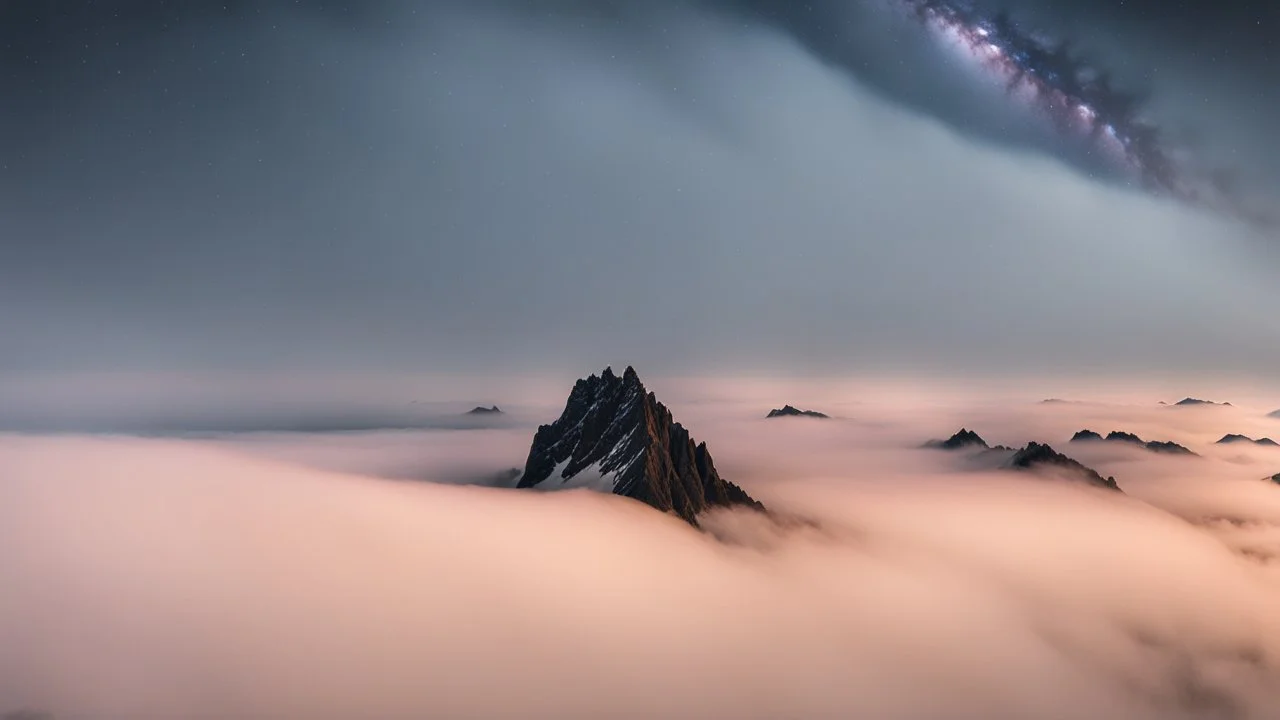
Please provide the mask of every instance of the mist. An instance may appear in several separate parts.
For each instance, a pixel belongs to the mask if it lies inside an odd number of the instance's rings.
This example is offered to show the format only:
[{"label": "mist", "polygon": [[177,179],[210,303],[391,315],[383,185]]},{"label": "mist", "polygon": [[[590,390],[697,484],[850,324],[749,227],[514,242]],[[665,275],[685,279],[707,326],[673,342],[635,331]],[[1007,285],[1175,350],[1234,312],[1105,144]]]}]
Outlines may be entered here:
[{"label": "mist", "polygon": [[[879,385],[879,394],[849,386],[723,380],[719,385],[658,380],[653,387],[699,438],[707,440],[722,472],[793,524],[730,511],[705,517],[706,533],[629,499],[582,491],[547,493],[458,485],[458,474],[520,466],[531,428],[333,433],[228,433],[194,439],[0,436],[0,576],[7,580],[0,616],[0,711],[32,706],[62,717],[626,717],[1137,718],[1271,718],[1280,704],[1280,620],[1273,611],[1280,582],[1280,487],[1260,479],[1280,471],[1280,451],[1212,444],[1222,433],[1280,434],[1265,406],[1161,407],[1151,397],[1076,395],[1066,403],[1038,403],[1039,387],[943,394]],[[1038,475],[974,470],[963,456],[918,447],[964,424],[994,443],[1046,442],[1120,481],[1124,496]],[[1086,427],[1185,442],[1201,457],[1174,458],[1111,444],[1068,444],[1069,435]],[[833,415],[833,420],[763,420],[768,407],[794,398]],[[529,413],[548,422],[559,408],[549,400]]]}]

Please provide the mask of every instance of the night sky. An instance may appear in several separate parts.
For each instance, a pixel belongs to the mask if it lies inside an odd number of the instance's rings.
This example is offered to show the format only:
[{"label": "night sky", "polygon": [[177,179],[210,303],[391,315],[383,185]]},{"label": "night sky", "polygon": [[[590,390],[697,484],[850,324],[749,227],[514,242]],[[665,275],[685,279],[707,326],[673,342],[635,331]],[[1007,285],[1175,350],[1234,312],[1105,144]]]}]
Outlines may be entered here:
[{"label": "night sky", "polygon": [[1027,38],[1066,51],[1087,73],[1103,73],[1189,182],[1224,190],[1232,205],[1207,207],[1143,187],[1142,177],[1018,99],[981,63],[947,46],[899,0],[704,0],[469,2],[46,2],[0,3],[0,377],[5,383],[107,372],[538,372],[630,363],[654,372],[854,372],[1264,375],[1272,371],[1280,325],[1276,230],[1265,221],[1280,195],[1280,145],[1273,133],[1280,106],[1279,7],[1270,2],[1052,1],[951,5],[984,19],[1006,10]]}]

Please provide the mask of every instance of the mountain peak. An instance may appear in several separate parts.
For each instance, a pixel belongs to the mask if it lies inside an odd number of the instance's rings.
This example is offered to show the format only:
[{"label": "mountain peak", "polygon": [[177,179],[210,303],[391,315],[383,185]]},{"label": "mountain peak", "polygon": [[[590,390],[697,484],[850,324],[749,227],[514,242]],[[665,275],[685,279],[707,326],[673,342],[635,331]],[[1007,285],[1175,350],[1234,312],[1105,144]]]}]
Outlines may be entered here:
[{"label": "mountain peak", "polygon": [[1097,442],[1102,441],[1127,443],[1140,446],[1150,451],[1169,454],[1196,455],[1191,450],[1177,443],[1170,441],[1144,441],[1137,435],[1121,431],[1111,431],[1105,438],[1098,433],[1091,430],[1086,429],[1078,432],[1069,440],[1074,443],[1087,442]]},{"label": "mountain peak", "polygon": [[633,367],[628,366],[621,379],[610,369],[576,382],[561,415],[553,424],[541,426],[536,433],[518,487],[548,490],[584,487],[633,498],[665,512],[672,512],[696,527],[698,515],[714,507],[743,506],[761,510],[765,508],[737,486],[720,477],[705,443],[695,443],[684,426],[674,421],[669,410],[646,390]]},{"label": "mountain peak", "polygon": [[467,412],[468,415],[487,415],[504,414],[496,404],[490,407],[478,406]]},{"label": "mountain peak", "polygon": [[1131,443],[1141,445],[1145,445],[1145,443],[1140,437],[1135,434],[1121,431],[1112,431],[1106,436],[1105,440],[1115,442],[1115,441]]},{"label": "mountain peak", "polygon": [[1246,443],[1269,447],[1280,446],[1280,444],[1272,439],[1267,437],[1256,439],[1243,435],[1237,434],[1227,434],[1215,444],[1225,444]]},{"label": "mountain peak", "polygon": [[791,417],[806,417],[822,419],[829,419],[829,416],[820,412],[809,410],[802,410],[788,404],[780,409],[773,409],[767,414],[766,418]]},{"label": "mountain peak", "polygon": [[1232,403],[1226,402],[1221,403],[1195,398],[1187,397],[1174,404],[1177,406],[1217,406],[1230,407]]},{"label": "mountain peak", "polygon": [[946,440],[935,440],[925,443],[927,447],[939,449],[954,450],[970,447],[976,447],[986,449],[990,447],[986,441],[975,432],[966,428],[962,428]]},{"label": "mountain peak", "polygon": [[1078,432],[1071,438],[1070,442],[1091,442],[1104,440],[1102,435],[1094,431],[1087,429],[1085,429]]},{"label": "mountain peak", "polygon": [[1031,470],[1043,467],[1066,469],[1079,474],[1091,484],[1113,490],[1121,491],[1113,476],[1105,478],[1094,470],[1065,455],[1059,453],[1046,444],[1032,442],[1012,455],[1006,466],[1012,469]]}]

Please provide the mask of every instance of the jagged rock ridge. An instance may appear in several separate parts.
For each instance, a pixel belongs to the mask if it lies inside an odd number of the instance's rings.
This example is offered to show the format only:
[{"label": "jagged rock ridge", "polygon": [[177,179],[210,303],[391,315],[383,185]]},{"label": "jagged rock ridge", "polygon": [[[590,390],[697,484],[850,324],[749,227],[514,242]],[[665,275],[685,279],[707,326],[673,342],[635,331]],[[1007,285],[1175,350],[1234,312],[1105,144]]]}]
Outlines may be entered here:
[{"label": "jagged rock ridge", "polygon": [[1069,440],[1074,443],[1087,442],[1124,442],[1142,447],[1150,451],[1171,454],[1196,455],[1188,448],[1172,441],[1145,441],[1135,434],[1119,431],[1113,431],[1104,437],[1098,433],[1091,430],[1086,429],[1078,432]]},{"label": "jagged rock ridge", "polygon": [[608,367],[600,375],[578,380],[569,396],[564,411],[554,423],[538,428],[518,488],[553,489],[584,486],[636,499],[664,512],[672,512],[696,527],[698,515],[714,507],[742,506],[764,511],[764,507],[736,485],[720,477],[705,443],[696,444],[685,427],[674,421],[669,410],[645,389],[633,368],[628,367],[620,378]]},{"label": "jagged rock ridge", "polygon": [[1057,452],[1047,445],[1031,442],[1012,456],[1006,466],[1012,469],[1030,470],[1042,467],[1059,468],[1068,470],[1078,473],[1091,484],[1117,491],[1121,491],[1114,477],[1104,477],[1096,471],[1063,454]]},{"label": "jagged rock ridge", "polygon": [[780,409],[773,409],[767,414],[766,418],[793,417],[806,417],[822,419],[829,419],[829,416],[820,412],[809,410],[801,410],[790,405],[786,405]]}]

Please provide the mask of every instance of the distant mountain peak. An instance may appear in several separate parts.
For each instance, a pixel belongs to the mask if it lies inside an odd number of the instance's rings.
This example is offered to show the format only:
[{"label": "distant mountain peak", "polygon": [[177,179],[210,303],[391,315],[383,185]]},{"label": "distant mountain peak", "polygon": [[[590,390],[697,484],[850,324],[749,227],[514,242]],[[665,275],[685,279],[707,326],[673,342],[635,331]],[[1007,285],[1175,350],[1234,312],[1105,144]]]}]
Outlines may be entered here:
[{"label": "distant mountain peak", "polygon": [[1069,441],[1074,443],[1085,442],[1121,442],[1141,446],[1149,451],[1170,454],[1196,455],[1191,450],[1177,443],[1170,441],[1145,441],[1135,434],[1121,431],[1112,431],[1105,438],[1098,433],[1091,430],[1086,429],[1078,432]]},{"label": "distant mountain peak", "polygon": [[1131,433],[1120,431],[1112,431],[1106,436],[1105,440],[1112,441],[1126,442],[1145,446],[1145,442],[1138,436]]},{"label": "distant mountain peak", "polygon": [[1231,444],[1244,443],[1272,447],[1280,447],[1280,443],[1268,437],[1256,439],[1243,435],[1237,434],[1227,434],[1215,444]]},{"label": "distant mountain peak", "polygon": [[1175,406],[1217,406],[1230,407],[1232,403],[1226,402],[1221,403],[1190,397],[1188,397],[1175,403]]},{"label": "distant mountain peak", "polygon": [[925,447],[948,450],[955,450],[972,447],[987,449],[991,448],[987,442],[975,432],[966,428],[962,428],[946,440],[935,440],[927,442]]},{"label": "distant mountain peak", "polygon": [[1198,454],[1183,445],[1170,441],[1149,441],[1144,444],[1147,450],[1154,452],[1171,454],[1192,455],[1194,456]]},{"label": "distant mountain peak", "polygon": [[490,407],[478,406],[467,412],[468,415],[494,415],[505,414],[498,406],[494,405]]},{"label": "distant mountain peak", "polygon": [[829,419],[829,416],[820,412],[809,410],[801,410],[789,404],[780,409],[773,409],[767,414],[766,418],[793,417],[806,417],[822,419]]},{"label": "distant mountain peak", "polygon": [[665,512],[672,512],[697,528],[697,516],[714,507],[742,506],[764,511],[764,507],[736,485],[720,477],[705,443],[695,443],[686,429],[672,418],[671,412],[646,389],[633,368],[628,366],[620,379],[609,366],[598,376],[592,375],[575,383],[560,417],[552,424],[539,427],[517,487],[551,490],[581,486],[633,498]]},{"label": "distant mountain peak", "polygon": [[1032,470],[1044,467],[1063,469],[1077,473],[1092,485],[1113,490],[1121,491],[1114,477],[1104,477],[1096,471],[1063,454],[1059,453],[1046,444],[1032,442],[1023,448],[1015,452],[1005,465],[1009,468],[1019,470]]}]

